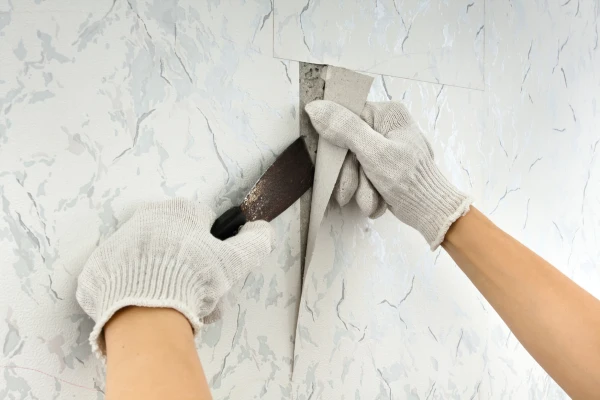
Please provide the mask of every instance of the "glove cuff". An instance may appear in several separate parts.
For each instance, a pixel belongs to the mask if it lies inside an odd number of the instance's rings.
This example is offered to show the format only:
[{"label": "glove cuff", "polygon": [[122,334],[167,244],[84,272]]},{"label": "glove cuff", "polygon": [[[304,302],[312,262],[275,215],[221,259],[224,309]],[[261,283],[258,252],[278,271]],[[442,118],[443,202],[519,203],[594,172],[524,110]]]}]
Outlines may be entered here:
[{"label": "glove cuff", "polygon": [[89,280],[82,274],[79,280],[77,299],[82,307],[96,322],[89,338],[93,352],[101,359],[105,353],[105,344],[103,330],[104,326],[117,311],[128,306],[173,308],[183,314],[189,321],[196,335],[199,331],[203,318],[208,316],[215,308],[219,299],[210,284],[206,284],[200,277],[210,275],[210,271],[202,273],[184,264],[178,264],[170,257],[154,257],[150,254],[140,255],[139,260],[123,260],[99,279]]},{"label": "glove cuff", "polygon": [[417,166],[414,178],[414,185],[411,189],[411,195],[406,204],[413,210],[408,210],[410,215],[414,216],[414,220],[408,223],[419,231],[427,241],[432,251],[436,250],[443,241],[447,232],[452,224],[459,218],[463,216],[470,210],[470,206],[473,201],[471,197],[460,191],[445,178],[432,159],[425,159]]}]

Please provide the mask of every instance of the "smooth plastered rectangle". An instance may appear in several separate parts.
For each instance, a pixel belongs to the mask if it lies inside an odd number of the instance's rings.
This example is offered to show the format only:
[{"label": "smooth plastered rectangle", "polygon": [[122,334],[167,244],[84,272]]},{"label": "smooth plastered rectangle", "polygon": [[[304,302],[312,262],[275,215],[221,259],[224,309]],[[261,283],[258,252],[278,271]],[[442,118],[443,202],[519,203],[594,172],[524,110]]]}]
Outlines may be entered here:
[{"label": "smooth plastered rectangle", "polygon": [[275,0],[275,26],[274,53],[276,57],[307,62],[335,65],[356,70],[483,90],[484,81],[483,56],[485,31],[484,22],[484,0],[430,1],[410,0],[406,1],[394,0],[365,1],[361,0],[335,1],[329,0],[317,1]]}]

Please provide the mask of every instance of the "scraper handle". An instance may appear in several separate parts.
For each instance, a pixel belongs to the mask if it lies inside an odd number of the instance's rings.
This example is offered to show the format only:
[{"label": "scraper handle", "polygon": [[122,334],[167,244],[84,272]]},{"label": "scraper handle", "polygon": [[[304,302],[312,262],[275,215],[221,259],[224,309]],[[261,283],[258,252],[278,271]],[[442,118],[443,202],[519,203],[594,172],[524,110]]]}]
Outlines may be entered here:
[{"label": "scraper handle", "polygon": [[240,207],[234,207],[228,210],[216,219],[211,229],[211,234],[219,239],[224,240],[233,236],[236,235],[239,230],[247,221],[246,217]]}]

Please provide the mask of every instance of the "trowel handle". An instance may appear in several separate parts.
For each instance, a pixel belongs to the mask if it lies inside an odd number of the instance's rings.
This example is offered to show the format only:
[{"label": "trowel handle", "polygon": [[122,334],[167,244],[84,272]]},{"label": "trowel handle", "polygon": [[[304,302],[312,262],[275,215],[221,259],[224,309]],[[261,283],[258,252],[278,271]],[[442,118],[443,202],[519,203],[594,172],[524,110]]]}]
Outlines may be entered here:
[{"label": "trowel handle", "polygon": [[216,219],[211,229],[211,234],[219,239],[224,240],[233,236],[236,235],[239,230],[247,221],[246,217],[240,207],[234,207],[228,210]]}]

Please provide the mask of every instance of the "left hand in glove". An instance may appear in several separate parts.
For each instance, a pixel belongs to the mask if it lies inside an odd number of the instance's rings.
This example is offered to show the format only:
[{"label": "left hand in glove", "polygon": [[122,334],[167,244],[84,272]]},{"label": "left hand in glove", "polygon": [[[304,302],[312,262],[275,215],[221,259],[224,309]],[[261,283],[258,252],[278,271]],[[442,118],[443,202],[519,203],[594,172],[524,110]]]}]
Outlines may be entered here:
[{"label": "left hand in glove", "polygon": [[90,342],[95,353],[100,356],[104,351],[103,327],[118,310],[127,306],[164,307],[176,309],[188,319],[196,334],[202,324],[214,320],[218,302],[233,285],[262,263],[274,247],[274,235],[269,223],[262,221],[248,222],[235,237],[222,241],[209,234],[216,215],[208,207],[183,199],[174,199],[143,206],[119,229],[93,252],[79,277],[76,297],[82,308],[96,323],[90,335]]}]

